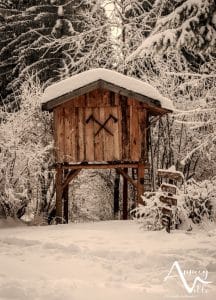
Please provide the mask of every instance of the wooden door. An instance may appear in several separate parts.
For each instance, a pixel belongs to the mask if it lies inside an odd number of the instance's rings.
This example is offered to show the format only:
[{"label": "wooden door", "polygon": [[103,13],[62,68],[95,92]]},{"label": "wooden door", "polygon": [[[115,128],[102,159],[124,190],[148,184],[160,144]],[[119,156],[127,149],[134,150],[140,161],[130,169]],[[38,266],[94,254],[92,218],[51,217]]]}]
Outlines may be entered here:
[{"label": "wooden door", "polygon": [[85,135],[86,151],[86,155],[85,160],[88,161],[99,161],[97,162],[108,161],[119,160],[121,156],[120,151],[120,140],[119,135],[121,123],[119,119],[118,107],[108,107],[90,108],[84,108],[85,112]]}]

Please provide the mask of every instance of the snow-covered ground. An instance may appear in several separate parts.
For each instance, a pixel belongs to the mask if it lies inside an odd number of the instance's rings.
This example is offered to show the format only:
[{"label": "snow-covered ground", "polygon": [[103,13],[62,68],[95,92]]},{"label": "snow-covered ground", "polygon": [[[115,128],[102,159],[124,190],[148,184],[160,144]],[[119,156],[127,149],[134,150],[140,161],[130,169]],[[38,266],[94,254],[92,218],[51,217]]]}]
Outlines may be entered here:
[{"label": "snow-covered ground", "polygon": [[[189,234],[182,231],[176,231],[169,234],[163,231],[157,232],[147,232],[140,229],[140,225],[132,221],[109,221],[85,224],[75,224],[40,227],[28,227],[24,226],[5,228],[0,228],[0,299],[39,300],[116,300],[141,300],[163,299],[173,297],[177,299],[181,297],[189,298],[179,276],[164,281],[174,261],[178,261],[182,270],[189,269],[196,271],[208,270],[209,272],[207,280],[213,283],[206,285],[207,293],[202,294],[200,290],[195,299],[216,299],[216,228],[212,227],[207,230],[197,230]],[[196,274],[191,274],[188,283],[192,284]]]}]

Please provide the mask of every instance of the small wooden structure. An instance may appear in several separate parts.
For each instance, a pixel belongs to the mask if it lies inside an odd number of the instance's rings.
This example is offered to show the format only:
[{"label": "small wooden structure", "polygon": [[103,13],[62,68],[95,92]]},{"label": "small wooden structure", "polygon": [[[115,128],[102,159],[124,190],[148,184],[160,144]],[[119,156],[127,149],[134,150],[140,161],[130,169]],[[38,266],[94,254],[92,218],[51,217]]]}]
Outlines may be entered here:
[{"label": "small wooden structure", "polygon": [[[169,107],[170,103],[164,98],[152,87],[138,80],[118,73],[113,71],[102,69],[96,69],[81,73],[54,85],[45,90],[43,100],[42,109],[53,113],[54,125],[55,152],[56,162],[55,166],[56,170],[56,210],[58,219],[64,218],[67,222],[68,208],[68,185],[73,178],[83,169],[115,169],[124,177],[123,198],[123,219],[127,219],[128,211],[127,190],[128,181],[137,189],[137,202],[144,191],[143,181],[145,168],[148,168],[148,128],[150,125],[150,117],[155,116],[160,116],[172,111]],[[137,180],[132,179],[128,174],[128,168],[136,169],[137,176]]]}]

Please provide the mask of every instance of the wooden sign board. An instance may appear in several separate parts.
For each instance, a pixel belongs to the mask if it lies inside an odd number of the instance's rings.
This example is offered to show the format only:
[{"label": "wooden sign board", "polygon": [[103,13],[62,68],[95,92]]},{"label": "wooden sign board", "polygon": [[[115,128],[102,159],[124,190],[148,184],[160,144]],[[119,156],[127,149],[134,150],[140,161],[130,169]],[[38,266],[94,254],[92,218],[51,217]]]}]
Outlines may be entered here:
[{"label": "wooden sign board", "polygon": [[166,170],[158,170],[158,176],[161,177],[166,178],[171,180],[175,180],[179,181],[183,180],[183,177],[181,172],[174,172]]},{"label": "wooden sign board", "polygon": [[163,216],[166,216],[171,217],[172,215],[172,210],[171,209],[167,207],[168,208],[162,207],[162,212]]},{"label": "wooden sign board", "polygon": [[172,197],[164,196],[160,196],[160,200],[161,202],[169,205],[170,206],[177,206],[177,199],[176,199]]},{"label": "wooden sign board", "polygon": [[173,185],[162,183],[160,187],[163,192],[166,192],[172,194],[176,194],[177,190],[177,187]]}]

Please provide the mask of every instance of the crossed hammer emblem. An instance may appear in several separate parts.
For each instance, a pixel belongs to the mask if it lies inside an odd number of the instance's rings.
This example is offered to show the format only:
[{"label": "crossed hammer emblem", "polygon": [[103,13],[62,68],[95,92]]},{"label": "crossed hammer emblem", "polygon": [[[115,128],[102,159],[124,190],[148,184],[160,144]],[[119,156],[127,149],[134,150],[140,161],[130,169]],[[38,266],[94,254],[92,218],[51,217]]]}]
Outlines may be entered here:
[{"label": "crossed hammer emblem", "polygon": [[102,123],[95,118],[93,114],[91,115],[90,115],[86,121],[87,125],[91,120],[96,123],[100,126],[100,127],[95,134],[96,137],[100,132],[103,129],[109,133],[109,134],[113,136],[113,134],[106,126],[110,119],[111,121],[111,118],[114,122],[115,123],[119,120],[111,114],[109,116],[105,122],[103,123]]}]

